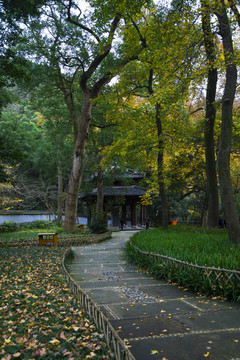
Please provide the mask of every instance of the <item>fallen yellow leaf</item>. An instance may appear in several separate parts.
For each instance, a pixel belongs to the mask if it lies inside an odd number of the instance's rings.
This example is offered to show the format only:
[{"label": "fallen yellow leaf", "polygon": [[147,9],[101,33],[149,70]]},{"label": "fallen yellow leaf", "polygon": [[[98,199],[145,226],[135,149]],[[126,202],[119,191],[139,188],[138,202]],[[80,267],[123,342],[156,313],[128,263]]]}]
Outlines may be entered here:
[{"label": "fallen yellow leaf", "polygon": [[209,356],[209,352],[206,352],[208,353],[204,354],[203,353],[204,357],[208,357]]},{"label": "fallen yellow leaf", "polygon": [[158,351],[156,350],[151,350],[151,354],[154,355],[154,354],[158,354]]},{"label": "fallen yellow leaf", "polygon": [[17,353],[13,354],[13,357],[16,358],[22,355],[21,354],[20,352],[15,352]]},{"label": "fallen yellow leaf", "polygon": [[76,331],[80,330],[79,329],[79,327],[73,326],[73,330]]},{"label": "fallen yellow leaf", "polygon": [[4,341],[6,344],[11,343],[11,336],[8,338],[4,340],[6,341]]},{"label": "fallen yellow leaf", "polygon": [[49,342],[54,345],[58,345],[60,342],[58,339],[54,339]]}]

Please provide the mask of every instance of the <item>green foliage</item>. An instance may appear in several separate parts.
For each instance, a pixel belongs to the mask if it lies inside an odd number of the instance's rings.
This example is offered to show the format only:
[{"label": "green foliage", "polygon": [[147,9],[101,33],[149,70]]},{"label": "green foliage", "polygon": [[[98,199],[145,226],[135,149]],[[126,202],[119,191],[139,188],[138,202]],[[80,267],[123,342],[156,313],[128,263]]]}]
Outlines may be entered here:
[{"label": "green foliage", "polygon": [[97,217],[93,218],[89,226],[89,228],[90,232],[94,234],[98,234],[103,233],[107,231],[107,224],[105,219],[101,216],[95,216]]},{"label": "green foliage", "polygon": [[22,223],[20,227],[22,229],[43,229],[49,227],[50,224],[49,221],[45,220],[36,220],[30,223]]},{"label": "green foliage", "polygon": [[[61,165],[61,171],[62,177],[66,177],[69,170],[69,163],[67,160],[72,152],[72,140],[70,135],[71,131],[65,108],[60,106],[60,102],[58,97],[52,97],[50,102],[41,97],[43,93],[39,90],[36,94],[38,101],[36,103],[32,97],[31,102],[23,100],[17,105],[11,106],[3,110],[0,122],[0,181],[14,180],[14,187],[8,197],[18,198],[18,196],[23,200],[19,206],[21,208],[29,208],[46,209],[53,213],[57,206],[57,179],[56,174],[57,170]],[[40,101],[42,106],[47,108],[43,113],[48,117],[46,118],[34,109],[37,108],[42,109],[38,105]],[[3,195],[7,196],[7,189]],[[8,169],[11,164],[11,173]],[[10,205],[4,204],[5,208]]]},{"label": "green foliage", "polygon": [[[65,187],[68,180],[73,141],[70,114],[79,121],[82,103],[80,84],[84,77],[90,75],[88,85],[90,90],[95,83],[101,84],[103,74],[116,75],[120,63],[139,53],[137,61],[129,61],[114,86],[115,92],[105,99],[104,108],[99,107],[98,100],[93,102],[92,125],[98,125],[90,128],[85,170],[96,171],[101,160],[105,162],[103,166],[126,165],[148,174],[147,185],[152,193],[158,194],[157,161],[158,138],[156,129],[155,106],[157,101],[161,106],[161,119],[163,127],[162,141],[165,149],[162,175],[165,181],[170,201],[170,216],[199,220],[202,216],[205,180],[204,147],[202,133],[203,105],[199,91],[205,80],[208,68],[203,51],[201,27],[196,20],[200,9],[189,1],[173,0],[170,5],[163,2],[156,4],[143,0],[87,0],[92,7],[87,15],[75,5],[76,1],[48,2],[44,0],[31,1],[3,0],[0,12],[2,22],[0,40],[0,111],[3,110],[0,122],[0,180],[5,181],[9,179],[4,165],[18,166],[14,186],[20,198],[25,198],[22,207],[56,208],[57,180],[57,168],[61,168],[61,175]],[[239,117],[237,107],[233,140],[234,157],[231,153],[231,166],[237,201],[240,209],[239,192]],[[6,87],[12,88],[19,81],[28,91],[31,105],[23,102],[4,110],[4,106],[13,99]],[[125,19],[119,23],[119,29],[116,34],[119,41],[114,41],[110,52],[102,63],[101,58],[106,43],[110,46],[113,34],[109,33],[115,14]],[[217,41],[219,57],[218,62],[223,64],[221,47]],[[18,21],[23,19],[27,25],[20,30]],[[220,130],[220,123],[214,136],[217,144]],[[71,12],[73,22],[66,21]],[[73,5],[67,14],[67,4]],[[152,85],[149,71],[153,70]],[[80,126],[75,123],[75,133]],[[41,17],[41,6],[45,4],[43,11]],[[161,204],[155,208],[160,212]],[[8,204],[16,204],[8,200]],[[74,21],[80,22],[75,26]]]},{"label": "green foliage", "polygon": [[12,232],[18,230],[18,226],[16,222],[10,221],[3,221],[5,222],[1,225],[0,226],[0,232],[4,233],[8,232]]},{"label": "green foliage", "polygon": [[145,269],[158,278],[163,278],[172,282],[177,283],[194,291],[199,291],[208,295],[221,296],[236,301],[240,302],[240,290],[239,281],[233,279],[227,286],[221,277],[218,279],[212,276],[210,282],[207,275],[202,269],[183,266],[179,266],[164,259],[144,255],[138,252],[135,247],[143,251],[164,255],[182,261],[207,267],[211,267],[240,271],[240,246],[238,245],[229,243],[226,230],[219,229],[173,226],[167,231],[162,231],[158,229],[147,231],[143,231],[135,234],[127,244],[126,249],[128,257],[139,266]]},{"label": "green foliage", "polygon": [[18,19],[22,18],[26,20],[30,14],[31,15],[34,16],[39,15],[38,9],[44,4],[48,1],[46,0],[33,0],[35,1],[29,0],[25,0],[24,2],[20,2],[17,0],[2,0],[2,2],[1,3],[7,14],[12,17]]}]

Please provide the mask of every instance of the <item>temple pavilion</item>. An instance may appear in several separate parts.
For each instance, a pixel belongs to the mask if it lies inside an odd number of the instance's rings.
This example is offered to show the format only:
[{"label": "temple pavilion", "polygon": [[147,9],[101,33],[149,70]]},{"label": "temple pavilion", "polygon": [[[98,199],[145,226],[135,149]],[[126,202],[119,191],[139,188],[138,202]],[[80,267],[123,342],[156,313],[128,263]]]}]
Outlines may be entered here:
[{"label": "temple pavilion", "polygon": [[[144,175],[128,170],[123,177],[132,180],[132,185],[125,185],[121,184],[121,180],[117,177],[112,186],[104,187],[104,209],[105,219],[109,222],[112,227],[120,227],[120,221],[123,220],[124,225],[130,227],[142,226],[145,225],[146,217],[146,206],[141,204],[141,197],[146,194],[146,189],[140,186],[139,183],[144,177]],[[97,188],[88,193],[80,195],[79,198],[86,203],[89,211],[88,214],[88,221],[91,221],[91,210],[97,199]]]}]

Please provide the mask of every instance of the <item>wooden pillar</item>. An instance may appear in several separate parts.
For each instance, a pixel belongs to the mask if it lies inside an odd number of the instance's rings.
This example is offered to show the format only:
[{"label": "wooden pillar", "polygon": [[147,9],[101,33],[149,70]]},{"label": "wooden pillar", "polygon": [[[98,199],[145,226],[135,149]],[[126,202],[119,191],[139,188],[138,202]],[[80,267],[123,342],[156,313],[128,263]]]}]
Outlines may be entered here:
[{"label": "wooden pillar", "polygon": [[127,213],[126,204],[122,205],[122,218],[124,222],[124,224],[127,224]]},{"label": "wooden pillar", "polygon": [[87,221],[88,226],[91,222],[91,214],[92,216],[91,209],[92,205],[88,205],[88,208]]},{"label": "wooden pillar", "polygon": [[119,206],[113,206],[111,210],[111,214],[112,226],[118,226],[118,228],[120,224],[119,211]]},{"label": "wooden pillar", "polygon": [[105,203],[104,206],[104,221],[105,219],[107,223],[108,220],[108,210],[107,203]]},{"label": "wooden pillar", "polygon": [[141,221],[141,225],[145,225],[146,217],[146,206],[144,205],[140,205],[140,216],[141,220],[139,221]]},{"label": "wooden pillar", "polygon": [[131,224],[132,226],[136,226],[137,222],[136,215],[136,203],[135,201],[132,205],[131,203]]}]

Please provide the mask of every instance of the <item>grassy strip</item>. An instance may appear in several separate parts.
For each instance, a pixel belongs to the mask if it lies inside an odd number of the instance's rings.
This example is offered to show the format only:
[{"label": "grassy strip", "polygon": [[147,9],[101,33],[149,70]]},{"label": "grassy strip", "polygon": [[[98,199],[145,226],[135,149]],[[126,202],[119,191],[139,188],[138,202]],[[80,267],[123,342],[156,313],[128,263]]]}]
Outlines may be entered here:
[{"label": "grassy strip", "polygon": [[154,258],[150,256],[143,255],[136,251],[135,247],[147,252],[156,253],[194,264],[209,267],[223,268],[233,270],[240,270],[240,245],[229,243],[227,236],[226,231],[218,229],[214,230],[195,228],[188,229],[174,226],[167,231],[162,231],[158,229],[143,231],[135,234],[127,244],[126,249],[129,259],[134,262],[139,266],[147,270],[157,278],[163,278],[170,281],[178,283],[194,291],[199,291],[208,295],[220,296],[235,301],[240,302],[240,285],[237,279],[226,285],[224,283],[222,276],[217,280],[212,276],[210,282],[205,272],[200,269],[195,269],[184,266],[180,266],[172,264],[167,261]]},{"label": "grassy strip", "polygon": [[139,247],[142,250],[154,252],[181,260],[187,262],[204,266],[211,266],[233,270],[240,270],[240,244],[234,244],[229,242],[225,229],[211,229],[211,230],[200,228],[196,228],[190,227],[191,231],[184,231],[186,227],[181,228],[181,226],[177,227],[173,226],[167,231],[162,231],[159,229],[154,229],[147,231],[142,231],[136,234],[132,239],[132,243]]},{"label": "grassy strip", "polygon": [[12,359],[63,359],[112,359],[113,355],[107,346],[103,336],[95,327],[85,311],[78,303],[68,287],[61,272],[61,261],[64,249],[59,248],[55,249],[51,248],[27,247],[29,248],[18,248],[0,249],[1,262],[0,267],[0,349],[1,359],[7,360]]}]

